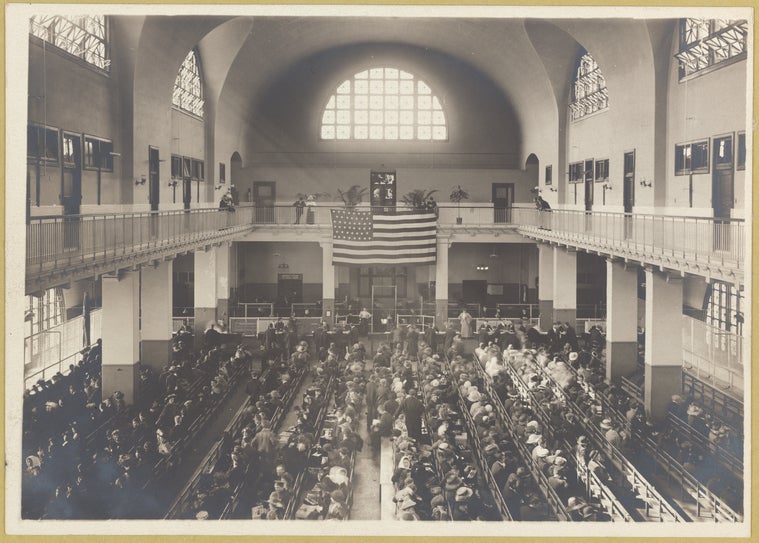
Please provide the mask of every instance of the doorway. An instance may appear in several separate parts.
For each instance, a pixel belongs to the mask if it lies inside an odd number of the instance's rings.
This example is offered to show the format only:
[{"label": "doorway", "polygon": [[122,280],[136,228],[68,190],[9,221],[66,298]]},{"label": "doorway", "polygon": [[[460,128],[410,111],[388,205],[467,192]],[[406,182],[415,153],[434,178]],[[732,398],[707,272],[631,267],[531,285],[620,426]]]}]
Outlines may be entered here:
[{"label": "doorway", "polygon": [[255,219],[255,223],[275,223],[275,215],[276,187],[276,182],[253,182],[253,199],[256,208]]},{"label": "doorway", "polygon": [[589,159],[585,161],[584,168],[585,194],[584,202],[585,206],[585,211],[592,211],[594,199],[594,159]]},{"label": "doorway", "polygon": [[183,207],[186,211],[190,209],[192,200],[192,159],[187,157],[182,157],[182,183]]},{"label": "doorway", "polygon": [[635,199],[635,150],[624,153],[623,180],[623,204],[625,216],[624,221],[624,236],[626,240],[632,237],[632,215]]},{"label": "doorway", "polygon": [[292,303],[302,303],[303,293],[303,274],[278,274],[277,297],[277,305],[284,306],[289,310]]},{"label": "doorway", "polygon": [[64,220],[63,245],[65,249],[75,249],[79,247],[79,234],[80,222],[78,216],[81,212],[82,191],[81,178],[82,169],[81,160],[81,136],[65,132],[62,136],[62,186],[61,197],[63,209],[63,214],[67,216]]},{"label": "doorway", "polygon": [[494,223],[511,223],[511,210],[514,200],[514,183],[492,183],[492,199],[494,211]]},{"label": "doorway", "polygon": [[482,305],[486,304],[487,298],[487,280],[462,280],[462,299],[467,303],[478,303]]},{"label": "doorway", "polygon": [[728,250],[730,245],[730,225],[729,221],[734,204],[734,176],[733,153],[733,139],[732,135],[713,138],[713,176],[712,199],[715,226],[714,237],[714,250]]},{"label": "doorway", "polygon": [[157,147],[149,146],[149,177],[148,181],[149,185],[149,196],[150,210],[154,212],[159,210],[160,194],[160,169],[159,150]]}]

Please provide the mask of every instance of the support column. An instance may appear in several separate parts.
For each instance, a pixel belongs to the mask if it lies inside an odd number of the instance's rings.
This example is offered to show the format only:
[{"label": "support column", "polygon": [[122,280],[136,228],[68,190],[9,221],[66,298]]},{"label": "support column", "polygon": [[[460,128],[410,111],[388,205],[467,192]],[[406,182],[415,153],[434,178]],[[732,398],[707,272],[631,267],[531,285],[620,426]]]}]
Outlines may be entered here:
[{"label": "support column", "polygon": [[540,316],[539,324],[541,331],[546,332],[551,328],[553,316],[553,301],[554,295],[553,280],[553,263],[554,257],[553,248],[547,244],[538,244],[538,305]]},{"label": "support column", "polygon": [[171,351],[173,304],[173,261],[159,263],[156,267],[144,266],[142,272],[141,290],[140,294],[142,302],[140,356],[142,363],[158,371],[168,364],[171,359]]},{"label": "support column", "polygon": [[554,296],[553,305],[553,322],[568,322],[572,327],[576,327],[577,287],[577,253],[573,250],[555,247],[553,262],[553,292]]},{"label": "support column", "polygon": [[606,356],[606,377],[609,382],[616,383],[624,376],[628,376],[637,369],[637,325],[638,321],[637,284],[638,275],[636,266],[626,270],[624,262],[607,259],[607,287]]},{"label": "support column", "polygon": [[137,367],[139,360],[139,331],[138,326],[139,298],[139,272],[127,272],[111,276],[103,276],[102,281],[102,396],[107,397],[118,391],[123,392],[126,404],[133,404],[138,400],[139,390],[139,374]]},{"label": "support column", "polygon": [[336,269],[332,262],[333,254],[333,245],[332,241],[322,241],[320,244],[322,248],[322,318],[331,325],[334,323],[335,300],[335,283]]},{"label": "support column", "polygon": [[644,397],[646,414],[655,421],[665,419],[672,394],[680,393],[682,385],[682,325],[683,286],[681,277],[664,274],[647,267],[646,272],[645,359],[645,384]]},{"label": "support column", "polygon": [[231,253],[229,245],[225,244],[215,249],[216,257],[216,302],[215,306],[217,309],[215,318],[224,320],[225,324],[228,324],[230,291],[230,263]]},{"label": "support column", "polygon": [[196,346],[202,345],[203,335],[209,324],[216,321],[216,295],[217,291],[216,282],[216,250],[210,249],[207,251],[197,250],[194,254],[194,328]]},{"label": "support column", "polygon": [[448,271],[449,253],[450,239],[438,237],[437,242],[437,252],[435,270],[435,288],[436,314],[435,319],[437,328],[441,331],[445,330],[448,318],[448,299],[449,295],[448,288],[448,282],[449,278]]}]

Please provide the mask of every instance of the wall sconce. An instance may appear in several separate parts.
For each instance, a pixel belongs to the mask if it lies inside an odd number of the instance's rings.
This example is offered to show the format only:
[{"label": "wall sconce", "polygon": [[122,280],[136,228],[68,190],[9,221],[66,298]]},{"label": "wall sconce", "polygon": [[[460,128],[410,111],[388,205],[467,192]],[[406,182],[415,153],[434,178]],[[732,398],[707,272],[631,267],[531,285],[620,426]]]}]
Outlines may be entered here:
[{"label": "wall sconce", "polygon": [[549,187],[548,190],[552,192],[558,192],[558,189],[553,187]]},{"label": "wall sconce", "polygon": [[178,182],[177,180],[172,180],[168,182],[168,186],[173,188],[177,186]]},{"label": "wall sconce", "polygon": [[612,190],[613,188],[610,184],[604,183],[602,186],[605,192],[607,190]]},{"label": "wall sconce", "polygon": [[144,185],[146,182],[146,178],[145,176],[141,176],[140,178],[135,180],[135,185]]},{"label": "wall sconce", "polygon": [[489,270],[489,266],[476,266],[476,270],[479,271],[487,271]]},{"label": "wall sconce", "polygon": [[284,270],[289,269],[289,264],[285,263],[282,263],[278,264],[278,269],[280,270]]},{"label": "wall sconce", "polygon": [[215,190],[219,190],[223,189],[225,185],[219,185],[215,187]]},{"label": "wall sconce", "polygon": [[641,187],[652,187],[652,181],[648,181],[648,183],[644,177],[639,183]]}]

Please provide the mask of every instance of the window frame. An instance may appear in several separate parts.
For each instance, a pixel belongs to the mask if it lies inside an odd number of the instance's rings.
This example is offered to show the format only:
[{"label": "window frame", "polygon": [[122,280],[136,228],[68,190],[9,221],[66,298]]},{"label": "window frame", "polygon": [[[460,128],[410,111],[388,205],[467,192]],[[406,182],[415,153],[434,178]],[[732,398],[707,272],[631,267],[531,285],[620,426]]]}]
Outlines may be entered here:
[{"label": "window frame", "polygon": [[219,183],[221,184],[225,184],[226,182],[226,164],[223,162],[219,162]]},{"label": "window frame", "polygon": [[552,165],[547,165],[545,168],[545,178],[544,183],[547,187],[548,186],[552,185],[553,182],[552,177]]},{"label": "window frame", "polygon": [[[61,146],[60,129],[40,123],[29,122],[27,126],[27,161],[36,163],[37,161],[51,165],[58,165],[61,159]],[[30,129],[35,131],[35,143],[36,154],[30,154]],[[43,145],[44,155],[40,155],[40,150],[39,146],[40,140],[39,134],[44,134],[43,140]],[[46,151],[51,148],[55,148],[55,157],[49,157]],[[50,139],[54,139],[55,143],[54,147],[50,146]]]},{"label": "window frame", "polygon": [[[367,67],[340,81],[333,89],[322,105],[318,127],[318,141],[323,142],[351,141],[368,142],[418,142],[441,143],[450,141],[450,124],[444,101],[428,82],[415,73],[393,66],[375,66]],[[406,127],[411,127],[411,137],[402,137],[402,130]],[[382,99],[381,106],[373,106],[372,99],[375,95]],[[445,130],[445,137],[436,137],[435,130],[440,127]],[[387,98],[397,98],[397,106],[387,106]],[[382,132],[382,137],[373,137],[372,128],[377,128]],[[412,97],[410,107],[404,107],[403,102],[406,97]],[[429,122],[421,122],[420,115],[429,113]],[[339,132],[339,128],[348,128],[347,136],[342,137]],[[367,130],[365,136],[356,136],[358,128]],[[411,112],[411,119],[405,122],[402,118],[406,112]],[[421,129],[429,131],[429,137],[420,137]],[[382,70],[382,77],[377,77],[371,73],[376,70]],[[398,92],[388,89],[388,83],[394,84]],[[365,121],[356,121],[359,114],[366,117]],[[411,87],[410,92],[404,92],[403,85]],[[341,115],[349,118],[344,122],[339,122]],[[371,85],[378,82],[375,88],[382,88],[374,92]],[[435,116],[442,116],[442,122],[436,122]],[[395,128],[395,137],[387,135],[389,130],[391,134]],[[396,72],[396,76],[388,75],[388,71]],[[332,136],[325,136],[325,130],[332,133]],[[358,105],[359,98],[367,104]],[[357,90],[359,85],[367,89]],[[373,113],[379,118],[373,120]],[[422,101],[430,103],[422,106]],[[389,120],[395,115],[397,120]],[[333,120],[326,121],[328,117]]]},{"label": "window frame", "polygon": [[[742,19],[732,20],[717,29],[717,22],[726,20],[717,19],[682,18],[678,22],[678,50],[674,56],[678,64],[678,82],[685,82],[693,78],[710,73],[718,69],[746,59],[747,55],[748,36],[747,21]],[[708,29],[706,35],[697,37],[692,41],[687,41],[688,21],[695,21],[706,22]],[[723,37],[729,35],[733,39],[742,33],[742,51],[732,54],[732,43]],[[728,54],[724,58],[718,59],[716,53],[717,49],[724,49],[727,43]],[[689,70],[689,62],[695,58],[699,65]]]},{"label": "window frame", "polygon": [[[200,120],[203,120],[205,113],[205,88],[203,80],[203,70],[199,52],[196,46],[190,50],[183,60],[178,70],[172,90],[172,98],[171,107],[175,110]],[[191,56],[194,60],[193,63],[195,70],[190,72],[193,78],[197,77],[198,89],[198,94],[193,93],[192,85],[186,86],[181,84],[183,80],[183,70],[192,70],[186,65]],[[190,109],[182,104],[182,96],[196,100],[198,105],[196,109]],[[179,104],[175,100],[179,88]]]},{"label": "window frame", "polygon": [[581,160],[569,164],[568,181],[571,184],[577,184],[584,183],[585,179],[584,174],[584,164],[585,160]]},{"label": "window frame", "polygon": [[[77,167],[81,168],[83,161],[83,141],[82,134],[64,130],[59,131],[61,135],[60,142],[60,154],[61,166],[68,169],[77,168]],[[79,146],[79,155],[77,158],[76,154],[72,155],[73,162],[67,162],[65,158],[66,154],[66,147],[65,143],[66,139],[73,139],[78,138],[80,143]]]},{"label": "window frame", "polygon": [[179,155],[172,154],[170,159],[171,161],[171,166],[170,170],[172,179],[183,179],[183,156]]},{"label": "window frame", "polygon": [[[575,68],[569,91],[569,113],[571,122],[577,122],[584,119],[609,110],[609,95],[605,77],[597,61],[587,50],[583,49],[575,64]],[[587,63],[591,68],[586,73],[583,69]]]},{"label": "window frame", "polygon": [[[82,150],[83,154],[82,161],[82,170],[88,170],[106,172],[114,172],[113,155],[113,142],[109,139],[90,135],[85,133],[82,138]],[[95,152],[95,145],[93,145],[92,157],[94,162],[88,164],[88,154],[87,149],[89,141],[97,145],[97,152]],[[106,156],[105,164],[102,163],[103,156]],[[104,145],[106,148],[105,153],[102,148]]]},{"label": "window frame", "polygon": [[[609,165],[610,161],[608,157],[603,159],[596,159],[594,162],[594,181],[598,183],[603,182],[609,182],[610,175],[609,174]],[[605,169],[605,176],[601,177],[599,175],[599,165],[603,169]]]},{"label": "window frame", "polygon": [[[674,167],[675,175],[678,176],[696,174],[708,174],[710,171],[710,159],[709,155],[711,147],[710,143],[710,138],[703,138],[701,139],[695,140],[678,144],[675,144]],[[693,146],[706,144],[706,149],[704,155],[706,163],[705,166],[693,168]],[[677,158],[681,156],[680,149],[691,148],[689,157],[690,163],[690,167],[685,167],[685,163],[679,166]]]},{"label": "window frame", "polygon": [[[49,16],[54,22],[46,27],[34,22],[34,18],[43,16],[30,16],[29,21],[29,31],[30,41],[40,44],[47,44],[51,47],[50,51],[55,51],[68,59],[78,63],[104,76],[109,76],[111,63],[110,30],[109,16],[103,15],[103,38],[83,28],[69,17],[64,15]],[[82,48],[82,53],[78,54],[63,47],[56,43],[55,38],[51,41],[48,37],[59,35],[52,26],[62,21],[79,28],[91,39],[103,44],[102,66],[87,59],[87,51],[92,49]],[[46,37],[34,33],[33,24],[40,28],[46,28]],[[100,15],[83,15],[77,17],[87,17],[91,19]]]}]

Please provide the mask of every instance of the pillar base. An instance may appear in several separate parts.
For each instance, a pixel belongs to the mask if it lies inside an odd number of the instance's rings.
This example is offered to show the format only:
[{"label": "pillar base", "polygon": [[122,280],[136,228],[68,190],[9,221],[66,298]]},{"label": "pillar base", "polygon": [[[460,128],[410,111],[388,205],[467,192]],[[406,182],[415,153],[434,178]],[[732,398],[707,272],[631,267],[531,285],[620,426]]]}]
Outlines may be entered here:
[{"label": "pillar base", "polygon": [[229,299],[217,299],[217,314],[219,319],[224,318],[225,324],[228,323],[229,311]]},{"label": "pillar base", "polygon": [[562,308],[553,308],[553,318],[554,322],[559,322],[563,323],[568,322],[572,327],[576,329],[576,314],[577,312],[575,308],[570,309]]},{"label": "pillar base", "polygon": [[203,346],[204,333],[208,326],[211,322],[216,322],[216,308],[200,308],[196,307],[194,310],[194,329],[195,347],[199,348]]},{"label": "pillar base", "polygon": [[606,341],[606,378],[610,383],[617,384],[622,378],[631,374],[637,369],[637,365],[638,347],[637,342],[614,342]]},{"label": "pillar base", "polygon": [[334,323],[335,309],[335,299],[322,299],[322,320],[326,322],[332,327]]},{"label": "pillar base", "polygon": [[645,410],[648,417],[655,422],[662,421],[666,418],[672,395],[680,393],[682,389],[682,364],[666,366],[656,365],[658,366],[645,365],[645,383],[644,396]]},{"label": "pillar base", "polygon": [[172,350],[172,340],[141,340],[141,354],[140,359],[142,364],[158,372],[162,370],[164,366],[168,365],[171,360]]},{"label": "pillar base", "polygon": [[539,324],[541,332],[546,332],[551,328],[553,321],[553,300],[539,300],[538,304],[539,314]]},{"label": "pillar base", "polygon": [[444,331],[446,327],[448,318],[448,299],[444,300],[436,300],[435,322],[437,327],[439,331]]},{"label": "pillar base", "polygon": [[139,373],[137,369],[137,364],[131,364],[127,365],[102,365],[102,397],[106,398],[118,391],[123,392],[126,405],[134,405],[139,399]]}]

